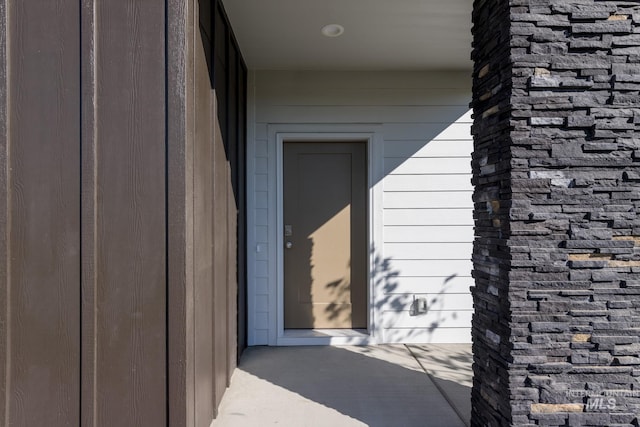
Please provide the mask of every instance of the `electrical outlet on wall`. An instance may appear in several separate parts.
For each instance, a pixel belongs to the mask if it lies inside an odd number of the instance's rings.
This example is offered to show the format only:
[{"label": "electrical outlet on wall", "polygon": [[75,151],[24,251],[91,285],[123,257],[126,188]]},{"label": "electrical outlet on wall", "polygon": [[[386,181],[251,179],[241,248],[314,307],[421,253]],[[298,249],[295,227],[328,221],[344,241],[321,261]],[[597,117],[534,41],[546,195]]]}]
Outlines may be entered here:
[{"label": "electrical outlet on wall", "polygon": [[412,303],[410,309],[410,315],[415,316],[426,313],[428,309],[427,297],[416,297],[414,294]]}]

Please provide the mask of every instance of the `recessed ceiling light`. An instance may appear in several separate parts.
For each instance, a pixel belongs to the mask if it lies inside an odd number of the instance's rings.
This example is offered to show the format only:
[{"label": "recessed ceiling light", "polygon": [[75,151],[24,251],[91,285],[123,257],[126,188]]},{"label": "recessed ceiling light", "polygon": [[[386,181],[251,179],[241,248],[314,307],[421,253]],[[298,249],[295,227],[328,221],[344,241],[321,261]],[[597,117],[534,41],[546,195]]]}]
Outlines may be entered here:
[{"label": "recessed ceiling light", "polygon": [[331,24],[324,26],[321,30],[321,32],[324,36],[329,37],[337,37],[343,34],[344,32],[344,27],[338,24]]}]

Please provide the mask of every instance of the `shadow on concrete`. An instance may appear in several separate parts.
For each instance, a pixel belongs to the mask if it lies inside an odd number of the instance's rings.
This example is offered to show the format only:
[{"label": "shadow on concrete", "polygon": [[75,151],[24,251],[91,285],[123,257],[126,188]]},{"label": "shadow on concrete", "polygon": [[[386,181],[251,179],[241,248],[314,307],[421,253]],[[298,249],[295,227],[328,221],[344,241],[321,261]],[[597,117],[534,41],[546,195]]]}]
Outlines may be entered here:
[{"label": "shadow on concrete", "polygon": [[466,424],[470,425],[471,405],[471,390],[473,378],[472,368],[473,358],[470,344],[430,344],[428,345],[408,345],[409,349],[422,368],[431,378],[439,390]]},{"label": "shadow on concrete", "polygon": [[[464,400],[470,396],[470,388],[464,385],[455,386],[455,382],[445,378],[436,380],[444,382],[440,388],[425,372],[408,349],[402,345],[390,346],[356,347],[253,347],[245,351],[239,367],[242,375],[247,374],[244,385],[232,384],[232,386],[247,387],[246,391],[234,390],[230,408],[221,407],[221,418],[213,424],[222,427],[234,425],[233,419],[240,420],[246,425],[266,425],[274,422],[280,425],[331,425],[328,418],[322,420],[324,408],[328,408],[345,416],[344,421],[330,421],[335,425],[401,426],[442,427],[464,426],[468,421],[463,422],[450,403],[451,399],[441,394],[441,388],[453,393],[461,393]],[[271,392],[263,390],[257,401],[238,401],[257,389],[248,383],[262,380],[290,392],[283,399],[278,398],[278,390],[272,387]],[[321,405],[308,405],[301,414],[303,403],[292,400],[302,398]],[[252,410],[260,413],[261,424],[252,424]],[[270,411],[280,415],[279,419],[270,419]],[[263,405],[266,409],[261,409],[257,405]],[[232,413],[224,414],[225,410]]]}]

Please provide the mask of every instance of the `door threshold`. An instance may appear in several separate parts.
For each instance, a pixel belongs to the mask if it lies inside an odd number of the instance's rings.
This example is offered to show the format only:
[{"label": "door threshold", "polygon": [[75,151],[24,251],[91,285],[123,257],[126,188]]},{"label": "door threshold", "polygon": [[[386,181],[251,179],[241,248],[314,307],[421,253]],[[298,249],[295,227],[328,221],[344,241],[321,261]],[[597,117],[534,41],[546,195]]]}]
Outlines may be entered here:
[{"label": "door threshold", "polygon": [[375,344],[374,340],[367,329],[285,329],[278,338],[277,345],[284,346],[307,345],[366,345]]}]

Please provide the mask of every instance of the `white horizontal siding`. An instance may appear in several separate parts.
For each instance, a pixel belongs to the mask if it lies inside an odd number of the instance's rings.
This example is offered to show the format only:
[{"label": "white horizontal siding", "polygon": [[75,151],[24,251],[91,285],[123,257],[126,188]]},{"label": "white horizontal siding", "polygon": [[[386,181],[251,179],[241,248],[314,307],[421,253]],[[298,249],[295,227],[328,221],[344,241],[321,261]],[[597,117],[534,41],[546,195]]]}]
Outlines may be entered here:
[{"label": "white horizontal siding", "polygon": [[425,191],[419,192],[414,191],[410,192],[384,192],[384,209],[424,209],[428,208],[449,209],[460,209],[458,208],[468,209],[473,207],[472,198],[472,191],[440,192],[433,192]]},{"label": "white horizontal siding", "polygon": [[471,209],[462,208],[454,209],[450,208],[446,209],[431,209],[387,208],[384,213],[384,224],[388,226],[398,225],[413,226],[437,224],[445,219],[447,225],[473,225],[472,213]]},{"label": "white horizontal siding", "polygon": [[[442,290],[439,292],[421,293],[401,294],[395,293],[386,295],[379,303],[380,307],[383,312],[398,311],[406,312],[407,316],[414,317],[437,316],[437,312],[442,311],[469,311],[472,303],[472,298],[467,288],[466,292],[457,293],[446,292]],[[424,298],[427,302],[427,312],[420,314],[415,314],[411,313],[411,308],[415,298]],[[386,325],[396,325],[393,327],[403,327],[391,316],[385,317]]]},{"label": "white horizontal siding", "polygon": [[414,343],[418,344],[423,343],[471,343],[471,329],[468,325],[464,327],[436,327],[432,328],[428,327],[424,328],[385,328],[384,333],[384,340],[387,342],[398,342],[410,344]]},{"label": "white horizontal siding", "polygon": [[287,118],[295,118],[297,123],[382,123],[388,121],[399,123],[419,123],[427,117],[438,123],[446,123],[453,118],[464,113],[468,107],[463,108],[455,106],[335,106],[320,106],[315,105],[302,108],[298,106],[274,106],[266,110],[257,111],[257,119],[264,123],[290,123]]},{"label": "white horizontal siding", "polygon": [[472,186],[468,174],[415,174],[413,175],[389,175],[385,177],[384,184],[385,191],[448,191],[472,191]]},{"label": "white horizontal siding", "polygon": [[471,324],[472,310],[439,310],[429,310],[423,314],[413,314],[409,311],[398,311],[384,312],[383,316],[385,320],[384,328],[421,328],[460,327],[461,324]]},{"label": "white horizontal siding", "polygon": [[[473,234],[472,199],[470,156],[472,145],[470,133],[471,117],[468,111],[442,123],[439,116],[427,119],[422,124],[385,123],[384,196],[384,252],[388,274],[382,306],[385,340],[392,342],[452,342],[468,340],[472,312],[472,302],[469,288],[471,284],[471,258]],[[414,316],[410,310],[413,297],[426,297],[429,304],[427,313]]]},{"label": "white horizontal siding", "polygon": [[443,276],[389,277],[385,284],[383,291],[390,293],[400,293],[410,295],[417,294],[432,293],[443,294],[447,293],[454,294],[461,294],[463,293],[470,294],[470,286],[474,285],[469,271],[467,275],[460,274],[456,276]]},{"label": "white horizontal siding", "polygon": [[[383,340],[389,342],[469,342],[471,303],[469,287],[474,281],[470,276],[473,233],[470,164],[472,141],[470,136],[471,114],[468,105],[470,98],[470,78],[466,72],[325,72],[259,71],[252,73],[254,81],[251,111],[252,158],[248,161],[254,191],[250,196],[250,243],[256,247],[248,256],[256,262],[250,279],[255,282],[254,302],[250,305],[255,311],[249,335],[252,344],[267,344],[275,315],[271,301],[275,300],[275,217],[275,148],[269,142],[268,126],[278,124],[303,124],[313,133],[315,124],[379,124],[384,140],[384,169],[382,209],[382,241],[375,254],[384,264],[382,280],[377,280],[376,303],[379,308],[377,322],[384,327]],[[426,315],[411,316],[410,309],[414,296],[437,297],[442,304],[433,304]]]},{"label": "white horizontal siding", "polygon": [[[447,218],[445,214],[431,225],[410,226],[408,225],[395,226],[384,226],[384,243],[417,243],[421,242],[464,243],[470,241],[469,237],[473,232],[473,228],[471,225],[465,226],[451,225],[447,225]],[[470,258],[470,254],[460,254],[460,256]],[[430,259],[428,252],[423,259]]]},{"label": "white horizontal siding", "polygon": [[[291,71],[264,70],[256,72],[257,83],[257,105],[264,98],[263,94],[278,92],[289,94],[294,97],[297,91],[308,91],[309,103],[313,103],[314,96],[320,96],[328,90],[361,90],[368,93],[366,100],[379,90],[388,91],[409,89],[409,91],[431,89],[447,89],[452,93],[465,94],[459,89],[464,89],[470,96],[471,82],[471,77],[468,72],[456,72],[452,71],[438,72],[417,71],[413,72],[329,71]],[[424,98],[421,104],[430,103],[429,98]],[[470,99],[463,101],[469,103]]]},{"label": "white horizontal siding", "polygon": [[424,106],[424,100],[429,98],[431,105],[450,106],[458,107],[468,102],[467,95],[459,93],[452,95],[452,90],[447,88],[412,89],[404,88],[379,88],[375,89],[351,87],[338,88],[328,87],[321,91],[317,87],[292,90],[290,86],[268,87],[263,87],[260,91],[260,98],[257,104],[257,109],[263,109],[275,106],[307,106],[311,105],[322,106],[369,106],[373,105],[386,106]]},{"label": "white horizontal siding", "polygon": [[385,174],[399,174],[410,175],[433,174],[455,174],[466,173],[468,177],[471,168],[470,163],[470,159],[466,158],[452,157],[445,158],[421,157],[402,158],[388,157],[385,160]]},{"label": "white horizontal siding", "polygon": [[430,243],[420,242],[418,243],[385,243],[385,256],[390,258],[392,261],[401,259],[406,260],[424,259],[424,254],[430,254],[431,259],[444,260],[456,260],[466,256],[470,259],[472,250],[472,242],[453,243],[449,242],[441,243]]},{"label": "white horizontal siding", "polygon": [[[453,260],[421,259],[419,260],[414,259],[410,260],[392,260],[392,271],[396,271],[398,276],[425,277],[447,277],[466,276],[470,275],[471,269],[471,260]],[[428,256],[429,254],[424,254]]]},{"label": "white horizontal siding", "polygon": [[[429,154],[435,147],[448,146],[463,146],[468,145],[461,142],[465,141],[469,141],[469,124],[472,121],[467,121],[468,116],[466,113],[454,123],[446,122],[440,123],[436,122],[430,123],[421,123],[416,126],[410,126],[409,129],[422,139],[423,145],[418,147],[420,151]],[[396,132],[399,139],[404,141],[408,138],[414,135],[413,133],[401,134],[401,128],[402,124],[387,124],[384,129],[390,134],[390,141],[393,141],[392,137]],[[467,157],[470,154],[466,153]]]},{"label": "white horizontal siding", "polygon": [[[398,157],[406,158],[411,157],[433,157],[431,158],[443,157],[447,158],[456,157],[469,158],[469,154],[472,150],[472,144],[467,140],[431,140],[429,143],[425,144],[424,140],[387,140],[385,147],[385,156],[389,158]],[[469,132],[468,124],[464,124],[464,128]]]}]

